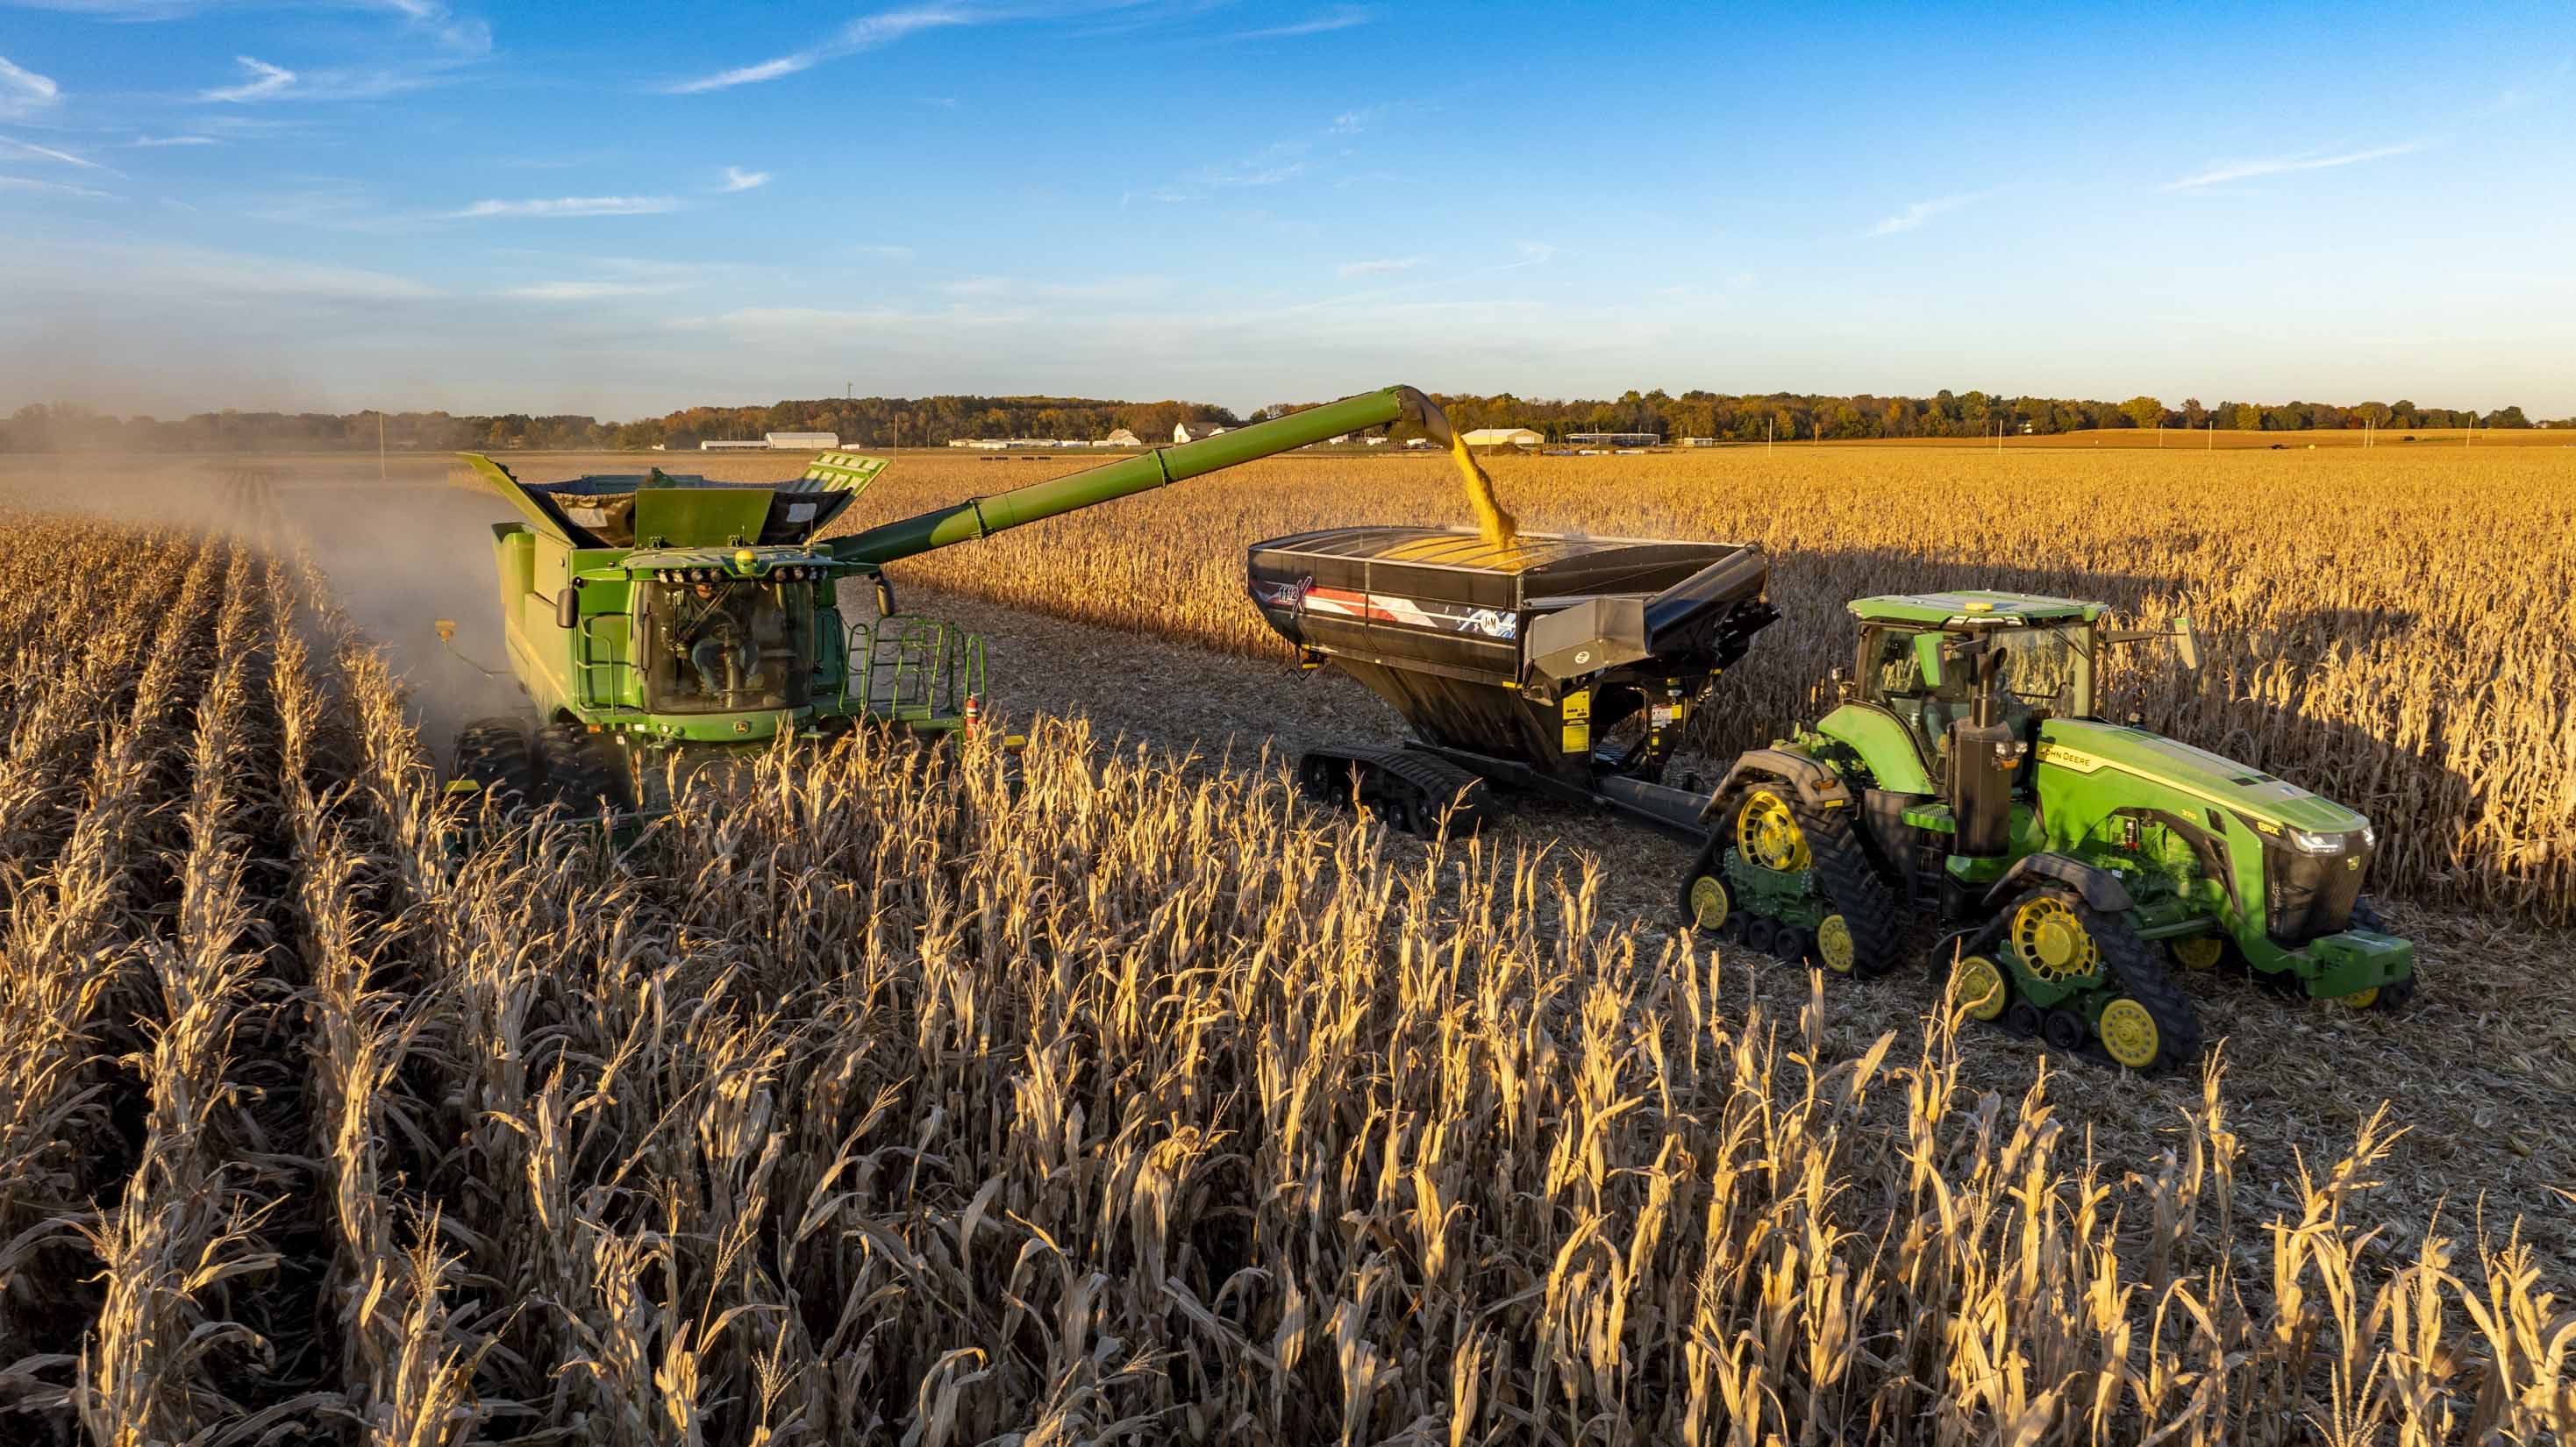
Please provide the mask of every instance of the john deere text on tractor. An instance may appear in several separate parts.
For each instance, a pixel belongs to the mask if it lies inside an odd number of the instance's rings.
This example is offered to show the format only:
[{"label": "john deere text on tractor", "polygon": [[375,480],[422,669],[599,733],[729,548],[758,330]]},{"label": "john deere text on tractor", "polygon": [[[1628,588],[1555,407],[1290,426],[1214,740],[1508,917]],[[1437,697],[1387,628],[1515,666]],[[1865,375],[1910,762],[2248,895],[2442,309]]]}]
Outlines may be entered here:
[{"label": "john deere text on tractor", "polygon": [[1905,958],[1909,919],[1930,915],[1950,926],[1934,953],[1967,1013],[2143,1069],[2190,1058],[2202,1039],[2191,1003],[2166,974],[2164,961],[2204,970],[2235,954],[2259,977],[2359,1007],[2398,1005],[2414,988],[2414,947],[2385,933],[2361,891],[2377,838],[2369,819],[2292,783],[2096,712],[2096,676],[2105,648],[2170,638],[2196,668],[2198,643],[2187,620],[2153,633],[2109,629],[2101,603],[2011,593],[1964,591],[1863,599],[1849,606],[1860,628],[1853,676],[1838,707],[1790,738],[1740,756],[1707,803],[1712,835],[1684,885],[1685,917],[1775,954],[1807,954],[1834,971],[1877,975]]}]

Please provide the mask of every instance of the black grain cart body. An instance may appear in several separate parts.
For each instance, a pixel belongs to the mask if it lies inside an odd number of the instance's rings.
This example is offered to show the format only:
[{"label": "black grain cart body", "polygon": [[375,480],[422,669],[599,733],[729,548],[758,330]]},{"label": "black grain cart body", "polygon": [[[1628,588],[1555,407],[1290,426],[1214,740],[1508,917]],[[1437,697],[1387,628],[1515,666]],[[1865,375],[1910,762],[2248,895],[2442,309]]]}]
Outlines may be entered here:
[{"label": "black grain cart body", "polygon": [[1753,633],[1778,616],[1762,599],[1768,559],[1756,545],[1528,534],[1498,549],[1470,530],[1380,526],[1308,532],[1254,544],[1248,558],[1248,589],[1270,625],[1315,660],[1327,657],[1392,703],[1425,745],[1519,767],[1590,794],[1605,773],[1650,780],[1658,776],[1677,730],[1718,672],[1743,655]]}]

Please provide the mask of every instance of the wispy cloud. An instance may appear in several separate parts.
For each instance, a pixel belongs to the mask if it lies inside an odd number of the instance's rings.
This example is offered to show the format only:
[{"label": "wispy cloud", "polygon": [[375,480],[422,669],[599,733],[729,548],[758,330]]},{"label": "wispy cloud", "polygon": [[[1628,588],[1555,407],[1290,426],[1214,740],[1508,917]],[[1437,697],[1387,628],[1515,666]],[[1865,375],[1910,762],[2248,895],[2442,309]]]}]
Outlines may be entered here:
[{"label": "wispy cloud", "polygon": [[863,16],[846,24],[829,43],[665,87],[668,94],[697,94],[770,81],[807,70],[820,63],[890,43],[922,30],[975,23],[982,17],[961,7],[924,7]]},{"label": "wispy cloud", "polygon": [[1338,275],[1344,279],[1380,275],[1390,275],[1412,270],[1425,264],[1426,258],[1417,257],[1356,261],[1342,264],[1338,269]]},{"label": "wispy cloud", "polygon": [[59,85],[50,77],[27,70],[0,55],[0,119],[22,119],[53,107],[60,99]]},{"label": "wispy cloud", "polygon": [[193,133],[162,137],[150,136],[139,136],[124,144],[134,148],[215,146],[224,143],[217,138]]},{"label": "wispy cloud", "polygon": [[2348,152],[2311,151],[2289,155],[2216,163],[2201,171],[2167,183],[2162,189],[2169,191],[2196,188],[2264,176],[2337,167],[2415,153],[2425,148],[2422,141],[2407,142]]},{"label": "wispy cloud", "polygon": [[9,190],[61,194],[93,199],[119,199],[111,193],[75,184],[0,175],[0,190]]},{"label": "wispy cloud", "polygon": [[767,184],[773,177],[769,172],[747,172],[729,165],[725,170],[724,180],[717,190],[728,193],[751,190]]},{"label": "wispy cloud", "polygon": [[661,282],[585,280],[565,280],[545,282],[509,289],[502,294],[517,298],[546,301],[577,301],[610,298],[670,294],[685,289],[682,282]]},{"label": "wispy cloud", "polygon": [[246,103],[268,99],[286,92],[297,80],[296,72],[246,55],[236,56],[238,63],[252,73],[253,78],[240,85],[207,89],[199,93],[199,100],[223,103]]},{"label": "wispy cloud", "polygon": [[0,145],[17,154],[49,160],[107,174],[118,174],[113,169],[78,155],[42,145],[6,137],[0,137]]},{"label": "wispy cloud", "polygon": [[606,196],[513,200],[486,199],[445,215],[450,219],[517,218],[552,218],[656,214],[678,209],[679,201],[669,196]]},{"label": "wispy cloud", "polygon": [[916,253],[913,247],[891,244],[858,245],[852,249],[858,254],[872,256],[891,261],[909,262],[915,259]]},{"label": "wispy cloud", "polygon": [[418,279],[384,272],[315,264],[290,256],[242,254],[171,245],[94,243],[30,247],[28,257],[30,271],[46,283],[84,292],[104,288],[129,296],[182,299],[191,304],[237,298],[276,299],[292,298],[323,302],[375,302],[429,298],[438,294]]},{"label": "wispy cloud", "polygon": [[1918,229],[1933,217],[1971,205],[1991,195],[1991,190],[1953,195],[1914,203],[1899,213],[1880,219],[1865,235],[1871,237],[1888,236]]},{"label": "wispy cloud", "polygon": [[1369,23],[1373,16],[1365,7],[1344,5],[1324,14],[1299,22],[1232,33],[1217,38],[1222,41],[1237,42],[1290,38],[1327,33],[1352,28]]}]

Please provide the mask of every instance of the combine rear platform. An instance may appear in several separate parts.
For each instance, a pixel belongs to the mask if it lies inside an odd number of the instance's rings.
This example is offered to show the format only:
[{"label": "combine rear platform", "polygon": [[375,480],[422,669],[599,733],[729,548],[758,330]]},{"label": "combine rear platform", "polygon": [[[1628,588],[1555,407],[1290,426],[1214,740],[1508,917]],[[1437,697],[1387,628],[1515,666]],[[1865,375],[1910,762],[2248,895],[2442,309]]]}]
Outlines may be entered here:
[{"label": "combine rear platform", "polygon": [[1248,588],[1268,623],[1303,651],[1308,667],[1334,663],[1389,701],[1416,735],[1398,750],[1359,747],[1317,750],[1299,760],[1300,784],[1319,797],[1358,798],[1416,833],[1438,833],[1445,810],[1451,828],[1473,827],[1486,807],[1484,779],[1621,810],[1687,838],[1701,836],[1699,795],[1660,783],[1678,733],[1718,677],[1778,615],[1763,598],[1768,560],[1757,545],[1526,534],[1498,547],[1469,530],[1382,526],[1315,531],[1258,543],[1248,553]]}]

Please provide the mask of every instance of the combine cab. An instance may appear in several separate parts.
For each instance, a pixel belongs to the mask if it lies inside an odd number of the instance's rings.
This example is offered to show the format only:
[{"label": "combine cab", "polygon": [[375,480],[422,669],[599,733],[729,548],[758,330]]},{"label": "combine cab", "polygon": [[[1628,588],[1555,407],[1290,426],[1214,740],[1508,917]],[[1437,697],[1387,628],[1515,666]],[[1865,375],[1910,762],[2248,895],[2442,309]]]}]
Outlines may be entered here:
[{"label": "combine cab", "polygon": [[536,719],[486,718],[461,733],[451,787],[553,799],[583,810],[625,805],[655,775],[651,756],[676,747],[763,744],[783,732],[824,734],[867,718],[930,735],[957,731],[983,684],[980,640],[931,620],[901,616],[846,621],[837,603],[837,580],[867,571],[813,538],[859,495],[885,464],[849,454],[824,454],[800,478],[773,484],[732,484],[658,471],[526,484],[485,457],[467,463],[527,521],[494,526],[501,607],[511,670],[535,706]]},{"label": "combine cab", "polygon": [[[533,704],[533,717],[481,719],[459,734],[450,789],[489,792],[507,802],[557,801],[583,812],[634,807],[674,753],[715,754],[787,735],[820,736],[865,723],[936,738],[973,727],[986,686],[981,640],[933,620],[896,613],[885,567],[910,557],[1318,442],[1337,433],[1407,421],[1446,441],[1447,419],[1416,389],[1395,386],[993,496],[968,499],[843,536],[822,536],[887,464],[847,453],[825,453],[797,479],[744,485],[658,471],[531,484],[481,455],[464,459],[479,479],[518,510],[523,521],[493,527],[509,669]],[[844,617],[837,584],[853,577],[874,584],[877,617]]]}]

